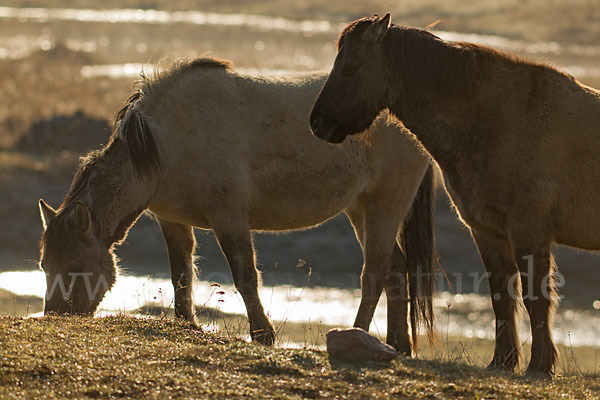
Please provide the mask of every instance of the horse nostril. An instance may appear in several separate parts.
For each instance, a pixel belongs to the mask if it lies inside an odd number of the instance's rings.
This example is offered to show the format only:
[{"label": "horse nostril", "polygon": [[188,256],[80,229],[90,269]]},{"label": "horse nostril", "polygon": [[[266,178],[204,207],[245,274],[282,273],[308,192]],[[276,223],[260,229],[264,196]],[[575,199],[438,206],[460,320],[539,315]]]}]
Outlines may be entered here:
[{"label": "horse nostril", "polygon": [[311,123],[310,123],[312,131],[316,134],[321,124],[321,118],[318,116],[316,116],[311,119]]}]

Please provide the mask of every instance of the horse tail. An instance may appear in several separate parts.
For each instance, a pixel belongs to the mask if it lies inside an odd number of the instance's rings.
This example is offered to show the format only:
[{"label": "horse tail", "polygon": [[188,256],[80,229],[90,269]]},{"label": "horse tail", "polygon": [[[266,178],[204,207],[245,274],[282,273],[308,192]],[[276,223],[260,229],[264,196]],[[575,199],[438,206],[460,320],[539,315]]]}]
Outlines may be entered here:
[{"label": "horse tail", "polygon": [[403,248],[406,254],[408,268],[411,332],[413,347],[416,352],[418,340],[418,331],[420,326],[424,326],[431,345],[434,339],[434,329],[433,294],[435,290],[435,273],[437,268],[438,258],[435,248],[434,226],[435,192],[435,177],[432,163],[430,164],[424,176],[403,227],[401,238]]},{"label": "horse tail", "polygon": [[120,111],[115,116],[113,140],[121,140],[126,148],[130,160],[137,173],[142,177],[147,177],[160,170],[161,162],[160,154],[147,119],[138,107],[142,99],[143,92],[139,91],[131,95],[126,103]]}]

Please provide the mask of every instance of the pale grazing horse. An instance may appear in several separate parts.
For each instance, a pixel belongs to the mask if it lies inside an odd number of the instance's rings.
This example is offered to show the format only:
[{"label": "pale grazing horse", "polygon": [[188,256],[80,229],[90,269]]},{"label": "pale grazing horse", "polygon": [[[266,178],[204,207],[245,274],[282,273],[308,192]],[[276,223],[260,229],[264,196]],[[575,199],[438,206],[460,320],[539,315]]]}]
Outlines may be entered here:
[{"label": "pale grazing horse", "polygon": [[600,249],[600,213],[598,188],[600,184],[600,91],[583,85],[572,77],[548,65],[531,62],[476,44],[445,41],[424,30],[390,25],[389,14],[384,17],[363,18],[350,24],[340,35],[336,61],[310,116],[311,127],[316,135],[331,142],[342,142],[347,135],[357,133],[370,126],[380,112],[386,109],[409,129],[438,163],[442,171],[446,187],[464,222],[470,229],[488,273],[496,324],[496,346],[490,367],[513,371],[518,362],[520,347],[515,317],[519,302],[523,300],[531,321],[532,347],[528,374],[551,376],[558,354],[551,335],[552,314],[556,304],[555,266],[551,248],[553,242],[588,250]]},{"label": "pale grazing horse", "polygon": [[[314,138],[305,118],[325,79],[325,74],[309,74],[277,78],[238,74],[227,61],[205,58],[189,61],[179,61],[143,80],[117,116],[109,145],[83,158],[65,200],[56,211],[40,200],[44,232],[41,244],[41,266],[47,275],[46,312],[93,313],[109,288],[115,283],[117,273],[113,251],[142,212],[148,210],[157,217],[168,249],[175,295],[175,315],[195,321],[192,293],[194,274],[193,256],[195,245],[193,227],[213,230],[232,271],[234,282],[246,305],[252,339],[267,344],[274,343],[275,333],[258,296],[258,282],[251,231],[281,231],[313,227],[344,211],[352,223],[364,253],[363,294],[355,325],[368,329],[380,293],[373,290],[372,279],[385,279],[388,302],[388,342],[404,353],[411,354],[408,319],[413,320],[412,339],[416,341],[416,325],[420,319],[431,330],[432,279],[428,275],[435,262],[433,235],[433,180],[429,160],[410,137],[381,119],[373,129],[338,147]],[[57,280],[73,286],[65,296],[58,292]],[[102,279],[108,283],[91,296],[88,288],[97,288]],[[410,319],[407,313],[410,293]]]}]

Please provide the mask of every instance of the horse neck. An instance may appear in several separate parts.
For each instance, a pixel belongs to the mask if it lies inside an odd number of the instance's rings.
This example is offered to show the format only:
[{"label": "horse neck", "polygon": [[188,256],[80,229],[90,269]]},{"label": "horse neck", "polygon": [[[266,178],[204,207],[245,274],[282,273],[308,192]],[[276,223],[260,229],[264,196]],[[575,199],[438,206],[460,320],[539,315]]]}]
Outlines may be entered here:
[{"label": "horse neck", "polygon": [[102,240],[109,244],[121,241],[125,236],[129,228],[147,207],[155,188],[155,178],[141,178],[134,169],[130,162],[125,149],[117,145],[117,148],[107,154],[95,173],[94,184],[88,184],[88,194],[82,202],[87,206],[93,217],[96,235]]},{"label": "horse neck", "polygon": [[442,165],[447,161],[451,163],[457,149],[457,145],[461,138],[457,136],[464,132],[459,128],[470,123],[464,120],[463,113],[459,111],[462,107],[468,110],[468,106],[450,105],[440,98],[425,96],[416,89],[412,88],[403,92],[402,98],[394,102],[389,108],[391,113],[402,122],[414,134],[433,157]]},{"label": "horse neck", "polygon": [[[389,107],[392,114],[402,121],[407,128],[412,131],[443,169],[451,170],[456,166],[457,158],[461,158],[461,152],[469,151],[466,147],[473,145],[480,145],[482,122],[479,116],[489,114],[488,107],[494,107],[494,95],[489,83],[489,74],[473,70],[466,80],[464,87],[451,85],[444,87],[444,81],[432,85],[430,81],[421,77],[413,80],[398,64],[394,65],[390,63],[388,69],[390,70],[389,87],[396,88],[396,94],[392,95]],[[441,86],[443,90],[436,90],[437,86]]]}]

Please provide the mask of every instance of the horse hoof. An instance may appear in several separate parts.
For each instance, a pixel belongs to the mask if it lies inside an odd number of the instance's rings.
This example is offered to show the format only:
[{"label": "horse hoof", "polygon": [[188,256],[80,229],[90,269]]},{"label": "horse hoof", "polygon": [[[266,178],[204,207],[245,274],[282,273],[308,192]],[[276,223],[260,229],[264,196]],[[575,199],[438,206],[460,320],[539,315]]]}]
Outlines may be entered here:
[{"label": "horse hoof", "polygon": [[268,346],[274,345],[275,339],[275,333],[272,327],[269,329],[263,330],[263,329],[251,331],[252,340],[261,344]]},{"label": "horse hoof", "polygon": [[176,315],[175,317],[175,321],[180,322],[184,324],[188,324],[191,328],[202,330],[202,326],[194,316],[180,315]]},{"label": "horse hoof", "polygon": [[555,374],[550,370],[546,371],[542,370],[528,369],[526,372],[526,376],[531,379],[540,380],[552,380]]},{"label": "horse hoof", "polygon": [[401,345],[397,343],[387,343],[395,349],[396,349],[399,355],[406,357],[412,357],[412,349],[410,345]]},{"label": "horse hoof", "polygon": [[516,363],[511,361],[507,362],[499,362],[495,360],[492,360],[490,364],[486,367],[485,371],[491,371],[495,372],[500,371],[513,373],[516,365]]}]

